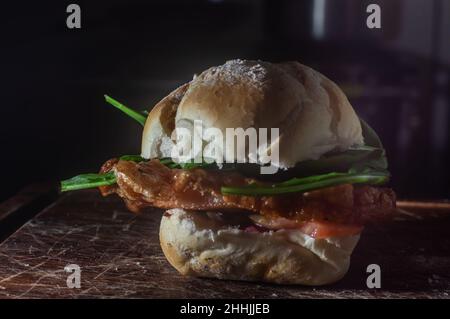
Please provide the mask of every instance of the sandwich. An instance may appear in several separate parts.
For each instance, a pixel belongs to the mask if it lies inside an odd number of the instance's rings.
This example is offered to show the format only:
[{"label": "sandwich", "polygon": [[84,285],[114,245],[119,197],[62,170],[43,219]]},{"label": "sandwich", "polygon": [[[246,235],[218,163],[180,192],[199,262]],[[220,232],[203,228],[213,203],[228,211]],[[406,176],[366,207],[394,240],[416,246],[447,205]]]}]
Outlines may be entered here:
[{"label": "sandwich", "polygon": [[[390,177],[384,148],[375,131],[357,115],[343,92],[335,83],[315,70],[297,62],[272,63],[260,61],[233,60],[204,71],[189,82],[176,89],[145,113],[135,111],[106,95],[106,101],[124,112],[143,125],[141,154],[124,156],[106,161],[98,174],[84,174],[61,182],[62,191],[98,187],[103,196],[119,195],[132,212],[145,212],[148,206],[163,209],[160,227],[160,242],[162,250],[170,264],[183,275],[284,284],[321,285],[333,283],[342,278],[348,270],[351,256],[365,225],[381,222],[391,218],[396,202],[394,191],[386,186]],[[181,131],[204,142],[195,148],[179,136]],[[201,132],[213,128],[220,138],[211,139]],[[228,134],[230,129],[243,133],[244,144],[235,142],[240,136]],[[250,147],[252,136],[260,143],[257,147]],[[190,150],[180,155],[179,149]],[[250,129],[255,129],[258,134],[252,135]]]}]

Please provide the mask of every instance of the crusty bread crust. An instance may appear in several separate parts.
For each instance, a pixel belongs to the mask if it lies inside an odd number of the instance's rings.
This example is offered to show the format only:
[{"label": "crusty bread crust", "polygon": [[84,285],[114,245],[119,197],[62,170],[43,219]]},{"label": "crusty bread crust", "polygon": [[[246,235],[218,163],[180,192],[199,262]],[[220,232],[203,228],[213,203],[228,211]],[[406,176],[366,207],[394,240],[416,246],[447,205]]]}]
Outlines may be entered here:
[{"label": "crusty bread crust", "polygon": [[[336,84],[318,72],[297,62],[290,62],[275,64],[259,61],[231,60],[220,66],[209,68],[191,81],[173,92],[155,106],[149,115],[144,130],[142,142],[142,154],[144,158],[171,157],[171,133],[168,128],[183,127],[193,130],[192,123],[196,120],[201,120],[204,128],[214,127],[220,129],[225,137],[226,128],[268,128],[280,128],[280,138],[268,145],[269,152],[278,149],[280,161],[272,164],[281,168],[289,168],[301,161],[315,159],[332,150],[345,150],[354,145],[362,144],[363,140],[360,122],[357,116],[345,95]],[[252,159],[261,164],[268,159],[252,153],[245,149],[247,160]],[[224,148],[233,147],[235,152],[237,146],[227,143]]]},{"label": "crusty bread crust", "polygon": [[323,285],[332,283],[342,278],[348,270],[351,254],[359,239],[359,235],[346,237],[321,239],[315,239],[296,230],[282,230],[274,232],[255,233],[243,231],[225,224],[221,221],[204,212],[190,212],[180,209],[171,209],[164,214],[160,227],[160,242],[163,251],[170,264],[182,274],[193,276],[235,280],[258,281],[281,284]]},{"label": "crusty bread crust", "polygon": [[173,145],[171,138],[171,134],[175,127],[175,123],[174,119],[180,102],[189,86],[188,82],[173,91],[167,96],[154,106],[147,118],[143,132],[141,145],[142,155],[146,158],[158,158],[160,155],[169,153],[169,156],[163,156],[165,157],[170,157],[170,152]]}]

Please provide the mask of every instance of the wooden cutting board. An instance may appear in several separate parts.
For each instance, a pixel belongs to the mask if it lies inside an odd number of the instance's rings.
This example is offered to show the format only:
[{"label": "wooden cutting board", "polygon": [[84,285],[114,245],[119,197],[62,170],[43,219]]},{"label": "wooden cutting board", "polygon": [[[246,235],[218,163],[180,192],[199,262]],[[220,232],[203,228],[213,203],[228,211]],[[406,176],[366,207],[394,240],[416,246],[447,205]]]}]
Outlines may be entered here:
[{"label": "wooden cutting board", "polygon": [[[126,297],[149,298],[400,298],[450,298],[450,210],[445,202],[440,206],[427,203],[401,202],[400,220],[387,225],[366,228],[357,247],[353,253],[351,267],[347,275],[337,284],[322,287],[282,286],[254,283],[193,278],[181,276],[167,262],[159,246],[158,231],[162,210],[153,209],[137,216],[127,211],[121,200],[116,197],[102,198],[97,191],[76,191],[59,197],[0,244],[0,298],[55,298],[94,297],[103,298]],[[29,206],[30,198],[22,194],[0,206],[0,226],[16,211],[21,210],[21,203]],[[367,274],[366,269],[371,263],[381,266],[381,289],[369,289],[366,284]],[[70,264],[78,264],[81,270],[81,288],[68,288],[66,282],[69,275],[63,268]]]}]

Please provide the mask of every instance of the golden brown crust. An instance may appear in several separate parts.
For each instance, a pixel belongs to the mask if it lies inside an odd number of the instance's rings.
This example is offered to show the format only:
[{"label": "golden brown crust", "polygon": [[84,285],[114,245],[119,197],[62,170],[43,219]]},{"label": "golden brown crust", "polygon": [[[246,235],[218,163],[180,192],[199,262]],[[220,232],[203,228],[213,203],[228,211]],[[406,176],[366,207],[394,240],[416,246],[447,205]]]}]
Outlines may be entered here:
[{"label": "golden brown crust", "polygon": [[173,209],[166,212],[162,219],[160,229],[160,241],[163,252],[171,265],[184,275],[224,279],[267,282],[281,284],[322,285],[332,283],[342,278],[348,270],[351,253],[359,239],[359,235],[337,238],[315,239],[294,230],[282,230],[275,232],[252,233],[230,227],[204,213],[190,212],[179,209]]},{"label": "golden brown crust", "polygon": [[[202,120],[204,128],[214,127],[220,129],[225,137],[225,128],[278,128],[280,132],[280,139],[269,144],[268,149],[273,151],[279,148],[280,162],[271,164],[283,168],[288,168],[303,160],[315,159],[332,150],[344,150],[354,145],[363,143],[361,126],[358,118],[345,95],[336,84],[318,72],[297,62],[290,62],[275,64],[259,61],[231,60],[220,66],[210,68],[202,73],[188,84],[178,89],[161,101],[149,115],[143,134],[142,153],[144,158],[170,157],[170,127],[185,127],[192,130],[192,123],[196,120]],[[260,164],[265,159],[245,151],[247,159],[257,160]],[[162,116],[162,110],[167,109],[171,110]]]},{"label": "golden brown crust", "polygon": [[170,94],[157,103],[149,113],[143,132],[142,139],[142,156],[146,158],[154,158],[160,156],[161,151],[165,152],[172,147],[172,143],[170,139],[171,134],[175,127],[175,117],[180,102],[189,86],[189,83],[186,83],[170,93]]}]

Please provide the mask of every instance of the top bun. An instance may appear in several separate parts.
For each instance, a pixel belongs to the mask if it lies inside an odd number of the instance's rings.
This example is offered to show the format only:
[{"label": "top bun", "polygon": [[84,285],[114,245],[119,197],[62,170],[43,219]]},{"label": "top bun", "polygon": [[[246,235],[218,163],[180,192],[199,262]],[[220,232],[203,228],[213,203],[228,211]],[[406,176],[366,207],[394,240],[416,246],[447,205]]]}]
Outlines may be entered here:
[{"label": "top bun", "polygon": [[[279,154],[279,162],[272,165],[285,169],[295,166],[298,162],[317,159],[331,150],[343,151],[354,145],[363,145],[362,131],[360,121],[345,95],[336,84],[318,72],[297,62],[273,63],[259,61],[231,60],[220,66],[209,68],[191,81],[176,89],[154,107],[147,118],[142,139],[142,157],[147,158],[170,157],[173,144],[170,136],[175,128],[182,127],[190,129],[193,134],[197,134],[192,123],[196,120],[201,120],[204,128],[214,127],[220,129],[225,137],[225,128],[268,128],[279,128],[279,138],[271,142],[268,146],[269,151],[278,148]],[[247,149],[244,152],[247,158],[262,164],[261,159]]]}]

